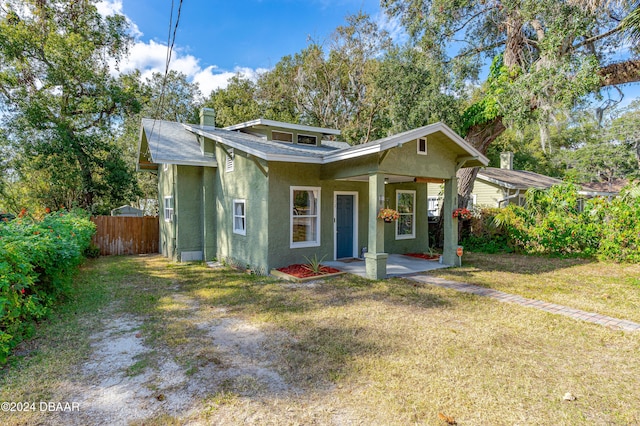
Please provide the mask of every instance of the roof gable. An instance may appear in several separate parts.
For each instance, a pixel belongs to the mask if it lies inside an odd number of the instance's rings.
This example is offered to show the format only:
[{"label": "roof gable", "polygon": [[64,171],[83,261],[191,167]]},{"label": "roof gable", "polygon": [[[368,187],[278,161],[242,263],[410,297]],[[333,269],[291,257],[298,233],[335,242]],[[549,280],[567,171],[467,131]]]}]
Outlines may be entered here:
[{"label": "roof gable", "polygon": [[[190,132],[186,132],[182,124],[169,121],[148,119],[144,118],[142,122],[138,154],[138,169],[155,170],[157,164],[173,164],[203,166],[218,166],[215,158],[202,152],[197,136]],[[208,129],[213,126],[203,126]]]}]

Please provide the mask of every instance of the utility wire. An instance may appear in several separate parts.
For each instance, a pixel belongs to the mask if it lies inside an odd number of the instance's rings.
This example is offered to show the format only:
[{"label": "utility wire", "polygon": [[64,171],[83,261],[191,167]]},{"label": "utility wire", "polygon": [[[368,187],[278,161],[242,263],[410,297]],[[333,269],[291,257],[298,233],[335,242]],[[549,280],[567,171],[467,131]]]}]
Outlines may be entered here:
[{"label": "utility wire", "polygon": [[[177,31],[179,25],[183,0],[179,1],[175,25],[173,22],[174,0],[172,0],[171,5],[167,45],[167,51],[165,63],[165,68],[159,97],[155,113],[153,117],[154,119],[150,137],[154,134],[155,124],[161,117],[164,108],[165,92],[167,84],[169,69]],[[159,142],[159,137],[156,141],[156,151],[157,153]]]}]

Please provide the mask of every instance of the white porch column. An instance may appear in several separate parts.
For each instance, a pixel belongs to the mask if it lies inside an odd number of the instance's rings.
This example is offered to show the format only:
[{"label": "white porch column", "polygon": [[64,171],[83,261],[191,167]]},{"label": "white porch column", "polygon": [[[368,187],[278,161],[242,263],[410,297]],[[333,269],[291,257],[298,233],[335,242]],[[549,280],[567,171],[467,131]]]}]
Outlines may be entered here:
[{"label": "white porch column", "polygon": [[448,265],[461,266],[461,259],[456,254],[458,243],[458,219],[452,217],[453,211],[457,208],[458,202],[457,183],[457,179],[455,176],[445,181],[444,188],[444,197],[443,201],[444,205],[443,212],[444,225],[443,228],[444,236],[443,263]]},{"label": "white porch column", "polygon": [[388,254],[384,252],[384,221],[377,219],[378,212],[384,205],[384,196],[385,192],[384,183],[384,175],[376,173],[369,176],[368,228],[368,251],[365,255],[366,277],[370,279],[382,279],[386,278],[386,269]]}]

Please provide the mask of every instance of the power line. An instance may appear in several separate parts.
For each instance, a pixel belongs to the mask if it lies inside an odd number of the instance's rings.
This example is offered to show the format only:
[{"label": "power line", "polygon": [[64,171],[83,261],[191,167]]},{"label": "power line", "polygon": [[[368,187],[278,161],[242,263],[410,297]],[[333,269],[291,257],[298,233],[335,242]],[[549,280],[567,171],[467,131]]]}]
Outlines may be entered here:
[{"label": "power line", "polygon": [[[171,1],[171,6],[167,44],[167,51],[165,63],[165,68],[159,97],[155,113],[152,119],[154,119],[151,132],[151,137],[154,133],[155,125],[158,119],[159,120],[163,110],[164,99],[172,53],[174,48],[177,30],[179,25],[183,0],[180,0],[179,2],[175,24],[173,22],[174,0]],[[156,142],[156,152],[159,144],[159,137]]]}]

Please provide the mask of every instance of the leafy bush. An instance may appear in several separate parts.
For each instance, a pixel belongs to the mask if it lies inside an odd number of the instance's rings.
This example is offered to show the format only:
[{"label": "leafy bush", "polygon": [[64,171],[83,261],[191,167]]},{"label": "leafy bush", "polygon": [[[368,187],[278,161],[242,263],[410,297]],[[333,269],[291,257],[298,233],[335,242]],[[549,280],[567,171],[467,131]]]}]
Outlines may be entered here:
[{"label": "leafy bush", "polygon": [[471,220],[471,233],[461,242],[465,247],[472,251],[478,251],[488,253],[513,252],[514,248],[511,246],[506,227],[498,225],[494,220],[496,215],[500,213],[501,209],[495,208],[484,208],[476,211]]},{"label": "leafy bush", "polygon": [[498,223],[507,227],[513,244],[526,253],[591,256],[596,255],[602,232],[602,227],[597,221],[593,221],[589,210],[580,211],[579,202],[578,187],[569,183],[552,186],[547,190],[540,190],[532,189],[526,192],[526,207],[510,205],[497,214],[495,219]]},{"label": "leafy bush", "polygon": [[76,268],[82,260],[84,252],[89,246],[96,227],[89,219],[88,214],[81,210],[75,210],[71,212],[61,211],[46,215],[42,221],[36,221],[26,218],[20,218],[10,222],[5,221],[0,224],[0,364],[4,363],[9,352],[22,338],[31,334],[34,321],[44,317],[55,300],[68,294],[73,274]]},{"label": "leafy bush", "polygon": [[512,251],[567,256],[597,256],[604,260],[631,262],[640,262],[640,187],[631,187],[622,191],[620,195],[610,201],[603,198],[595,198],[585,201],[583,210],[579,209],[580,199],[577,186],[565,183],[551,187],[547,190],[528,190],[526,196],[526,207],[510,205],[502,209],[486,209],[481,211],[479,217],[473,219],[471,236],[464,242],[469,249],[493,253],[499,251]]},{"label": "leafy bush", "polygon": [[594,203],[591,210],[593,218],[601,222],[605,231],[602,237],[598,254],[599,258],[612,260],[620,262],[640,262],[640,186],[624,188],[620,195],[609,202]]}]

